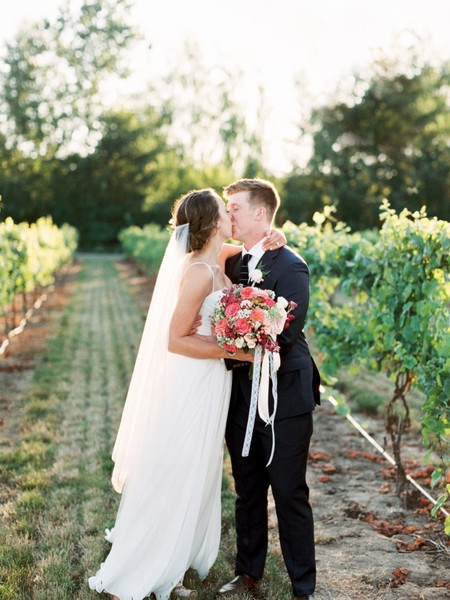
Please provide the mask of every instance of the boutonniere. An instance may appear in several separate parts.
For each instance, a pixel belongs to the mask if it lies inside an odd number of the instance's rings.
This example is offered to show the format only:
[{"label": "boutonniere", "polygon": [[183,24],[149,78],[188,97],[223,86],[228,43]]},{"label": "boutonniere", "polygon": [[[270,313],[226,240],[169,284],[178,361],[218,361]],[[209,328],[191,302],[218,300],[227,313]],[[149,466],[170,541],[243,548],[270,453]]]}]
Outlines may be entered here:
[{"label": "boutonniere", "polygon": [[252,285],[259,284],[264,281],[264,279],[268,273],[269,272],[259,268],[255,268],[249,275],[249,279],[252,283]]}]

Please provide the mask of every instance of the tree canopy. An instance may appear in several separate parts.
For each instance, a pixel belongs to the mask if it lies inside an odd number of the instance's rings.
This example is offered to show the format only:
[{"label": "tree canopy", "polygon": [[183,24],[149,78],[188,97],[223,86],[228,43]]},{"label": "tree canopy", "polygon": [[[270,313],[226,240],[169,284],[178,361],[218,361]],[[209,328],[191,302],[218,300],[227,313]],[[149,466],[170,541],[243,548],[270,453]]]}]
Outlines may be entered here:
[{"label": "tree canopy", "polygon": [[282,194],[282,205],[276,220],[279,226],[287,219],[298,223],[311,220],[314,213],[334,204],[337,218],[358,230],[377,226],[379,207],[386,197],[395,210],[416,210],[425,204],[429,215],[448,220],[450,207],[449,102],[450,68],[448,63],[435,66],[411,58],[406,69],[385,58],[368,67],[367,74],[356,77],[348,100],[336,100],[315,108],[301,127],[312,135],[313,153],[305,169],[294,165],[289,174],[276,178],[265,163],[264,132],[268,117],[263,87],[252,86],[254,111],[249,111],[240,93],[245,87],[245,74],[208,63],[194,44],[186,44],[178,62],[161,77],[154,77],[147,90],[138,96],[118,97],[115,103],[104,93],[112,79],[126,78],[130,50],[139,39],[139,33],[129,23],[130,0],[84,0],[75,12],[65,3],[54,21],[41,20],[18,32],[4,47],[4,63],[0,73],[0,194],[3,198],[2,217],[12,216],[15,221],[34,221],[50,214],[58,225],[66,221],[80,230],[80,246],[100,247],[115,243],[122,227],[149,222],[166,225],[174,199],[192,188],[211,186],[219,190],[235,178],[257,176],[274,180]]},{"label": "tree canopy", "polygon": [[379,208],[385,197],[397,211],[406,208],[413,211],[426,204],[428,214],[445,219],[450,218],[450,154],[448,150],[450,135],[450,63],[445,63],[439,68],[426,64],[416,67],[412,64],[407,72],[399,72],[396,64],[386,60],[376,62],[368,79],[358,78],[355,83],[351,99],[347,102],[339,102],[314,109],[311,119],[314,149],[306,171],[299,176],[298,171],[287,178],[285,188],[291,198],[293,193],[299,192],[299,204],[304,197],[308,207],[316,209],[320,205],[336,205],[338,218],[355,228],[369,227],[377,225]]}]

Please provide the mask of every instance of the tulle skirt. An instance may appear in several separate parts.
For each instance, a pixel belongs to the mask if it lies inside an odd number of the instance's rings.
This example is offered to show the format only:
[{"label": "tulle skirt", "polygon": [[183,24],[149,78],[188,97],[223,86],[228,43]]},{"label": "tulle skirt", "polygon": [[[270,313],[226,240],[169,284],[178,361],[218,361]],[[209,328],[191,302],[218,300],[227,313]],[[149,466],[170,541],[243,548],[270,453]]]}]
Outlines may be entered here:
[{"label": "tulle skirt", "polygon": [[158,410],[153,412],[152,419],[133,471],[127,476],[114,528],[106,537],[113,544],[109,554],[94,577],[89,578],[89,587],[98,592],[105,591],[116,595],[122,600],[141,600],[152,593],[160,600],[167,600],[172,589],[182,582],[188,568],[194,568],[203,580],[216,558],[220,541],[221,519],[221,487],[224,432],[231,388],[231,376],[220,359],[199,360],[173,355],[170,360],[173,376],[158,400]]}]

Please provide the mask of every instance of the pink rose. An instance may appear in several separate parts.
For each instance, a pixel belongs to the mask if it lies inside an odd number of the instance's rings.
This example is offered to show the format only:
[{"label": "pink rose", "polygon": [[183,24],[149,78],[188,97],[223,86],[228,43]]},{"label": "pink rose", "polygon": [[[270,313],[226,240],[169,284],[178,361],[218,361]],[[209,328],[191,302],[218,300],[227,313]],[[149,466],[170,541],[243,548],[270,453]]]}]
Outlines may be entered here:
[{"label": "pink rose", "polygon": [[254,297],[258,297],[266,299],[269,299],[270,297],[269,291],[267,290],[256,288],[251,288],[253,291],[253,295]]},{"label": "pink rose", "polygon": [[237,334],[240,335],[244,335],[250,331],[250,326],[247,319],[243,318],[238,318],[234,324],[234,328]]},{"label": "pink rose", "polygon": [[225,314],[227,317],[231,317],[236,315],[239,311],[240,309],[240,305],[237,301],[232,303],[228,304],[225,310]]},{"label": "pink rose", "polygon": [[228,324],[228,320],[226,318],[222,318],[215,324],[214,329],[215,333],[219,335],[224,335],[226,332]]},{"label": "pink rose", "polygon": [[249,317],[251,321],[256,322],[263,323],[265,320],[266,314],[264,310],[260,308],[256,308],[251,312]]},{"label": "pink rose", "polygon": [[244,299],[248,299],[252,298],[255,294],[255,288],[253,288],[248,286],[241,289],[241,297]]},{"label": "pink rose", "polygon": [[278,319],[272,322],[271,326],[272,332],[276,335],[280,334],[284,329],[286,320],[286,316],[283,316]]}]

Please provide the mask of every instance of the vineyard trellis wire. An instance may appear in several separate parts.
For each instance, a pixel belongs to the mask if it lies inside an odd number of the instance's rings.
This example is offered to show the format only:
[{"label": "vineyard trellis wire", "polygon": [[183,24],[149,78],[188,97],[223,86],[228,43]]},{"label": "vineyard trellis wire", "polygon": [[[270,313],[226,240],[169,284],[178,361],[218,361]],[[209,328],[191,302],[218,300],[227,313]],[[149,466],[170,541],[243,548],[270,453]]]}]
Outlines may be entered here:
[{"label": "vineyard trellis wire", "polygon": [[[337,400],[333,395],[329,394],[327,399],[341,416],[345,416],[346,418],[356,430],[376,448],[376,449],[392,466],[397,467],[397,463],[393,457],[371,436],[368,433],[355,418],[351,415],[345,402]],[[433,510],[442,512],[445,517],[450,517],[450,513],[443,507],[442,503],[438,503],[410,474],[405,473],[405,478],[425,497],[433,504]]]}]

